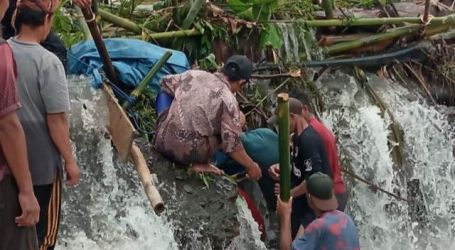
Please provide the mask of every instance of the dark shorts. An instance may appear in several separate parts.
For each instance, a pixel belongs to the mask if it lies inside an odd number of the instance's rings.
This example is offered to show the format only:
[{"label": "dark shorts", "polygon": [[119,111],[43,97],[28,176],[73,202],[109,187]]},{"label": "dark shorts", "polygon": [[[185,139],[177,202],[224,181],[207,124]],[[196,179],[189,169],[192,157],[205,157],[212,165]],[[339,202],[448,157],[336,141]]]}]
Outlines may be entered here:
[{"label": "dark shorts", "polygon": [[18,200],[18,189],[15,181],[12,176],[7,175],[0,183],[0,250],[38,250],[38,242],[35,227],[18,227],[15,222],[15,217],[20,216],[21,210]]},{"label": "dark shorts", "polygon": [[57,239],[57,235],[60,222],[61,194],[62,187],[61,178],[59,173],[53,184],[45,185],[34,186],[34,191],[41,209],[40,210],[40,217],[39,222],[36,226],[36,228],[40,250],[53,250],[56,244]]}]

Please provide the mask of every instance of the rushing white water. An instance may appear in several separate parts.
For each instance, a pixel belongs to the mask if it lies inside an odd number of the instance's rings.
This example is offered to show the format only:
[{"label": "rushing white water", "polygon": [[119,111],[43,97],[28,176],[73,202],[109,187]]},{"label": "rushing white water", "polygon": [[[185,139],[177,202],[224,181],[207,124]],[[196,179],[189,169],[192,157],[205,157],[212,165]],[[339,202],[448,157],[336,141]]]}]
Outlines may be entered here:
[{"label": "rushing white water", "polygon": [[87,79],[71,78],[70,85],[72,108],[69,118],[71,125],[73,144],[81,170],[81,184],[74,188],[65,187],[63,194],[62,219],[57,249],[93,250],[110,249],[178,249],[170,225],[152,211],[133,168],[130,164],[122,164],[116,161],[110,139],[105,138],[105,126],[107,110],[101,97],[101,91],[95,91],[90,89]]},{"label": "rushing white water", "polygon": [[[363,183],[359,183],[346,176],[351,199],[348,205],[348,212],[354,219],[361,235],[361,249],[455,249],[455,161],[452,150],[454,144],[455,132],[443,111],[446,107],[438,107],[439,110],[426,104],[422,99],[394,83],[378,80],[371,76],[377,94],[386,102],[404,133],[404,153],[406,159],[404,169],[413,169],[404,175],[409,179],[419,179],[429,215],[428,219],[430,224],[419,232],[415,230],[419,226],[417,222],[412,223],[408,211],[408,204],[379,192],[374,192]],[[343,87],[340,81],[338,91],[325,91],[331,95],[331,101],[338,104],[323,114],[323,120],[337,133],[342,154],[350,163],[354,172],[385,189],[406,197],[406,185],[394,170],[390,150],[387,144],[388,126],[391,122],[389,116],[381,117],[379,108],[372,104],[354,99],[354,96],[359,96],[356,89],[349,85]],[[342,98],[348,96],[352,98]]]}]

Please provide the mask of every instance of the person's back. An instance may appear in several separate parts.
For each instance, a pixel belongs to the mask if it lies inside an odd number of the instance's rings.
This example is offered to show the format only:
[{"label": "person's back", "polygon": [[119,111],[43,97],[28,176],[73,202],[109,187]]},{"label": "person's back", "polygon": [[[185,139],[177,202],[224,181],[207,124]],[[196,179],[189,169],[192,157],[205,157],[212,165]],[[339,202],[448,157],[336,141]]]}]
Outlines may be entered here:
[{"label": "person's back", "polygon": [[[27,137],[27,143],[29,148],[33,148],[33,151],[29,151],[31,166],[30,165],[34,185],[40,185],[52,183],[57,172],[57,167],[61,167],[60,159],[60,155],[50,137],[47,125],[46,117],[47,113],[53,113],[64,112],[69,109],[68,96],[66,81],[63,65],[55,55],[45,49],[37,43],[29,43],[12,38],[8,41],[13,50],[17,64],[21,66],[17,68],[18,74],[17,85],[19,94],[23,107],[18,113],[20,119]],[[67,104],[62,106],[61,103]]]},{"label": "person's back", "polygon": [[360,249],[358,233],[354,223],[350,217],[343,212],[336,210],[330,212],[326,212],[320,217],[309,224],[307,228],[305,228],[304,235],[300,238],[292,242],[292,249],[297,250],[329,249],[334,250],[340,249],[341,250],[355,250]]},{"label": "person's back", "polygon": [[[231,152],[238,143],[227,143],[231,141],[222,141],[223,132],[231,133],[229,132],[240,130],[240,126],[234,126],[234,123],[239,123],[239,120],[235,121],[231,119],[239,119],[239,113],[236,99],[229,88],[227,79],[223,74],[219,73],[212,74],[204,71],[196,70],[190,70],[182,74],[167,76],[161,80],[162,90],[172,95],[174,99],[169,109],[160,117],[157,125],[155,143],[159,151],[164,155],[183,164],[200,163],[207,161],[212,157],[219,144],[223,142],[223,151]],[[190,148],[198,148],[202,149],[200,153],[192,152],[185,152]]]},{"label": "person's back", "polygon": [[339,210],[344,211],[347,201],[346,187],[341,175],[341,169],[337,147],[335,137],[333,133],[319,121],[316,117],[312,117],[309,121],[309,125],[319,134],[324,144],[325,149],[327,154],[327,158],[328,162],[331,172],[334,183],[334,189],[340,205]]}]

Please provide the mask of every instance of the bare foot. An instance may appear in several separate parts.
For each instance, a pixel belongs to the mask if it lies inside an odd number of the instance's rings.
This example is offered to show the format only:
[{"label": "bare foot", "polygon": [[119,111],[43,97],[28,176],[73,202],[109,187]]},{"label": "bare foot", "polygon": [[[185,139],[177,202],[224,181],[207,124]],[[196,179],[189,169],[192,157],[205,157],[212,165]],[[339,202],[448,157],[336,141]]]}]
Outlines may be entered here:
[{"label": "bare foot", "polygon": [[192,166],[189,170],[198,173],[211,173],[217,175],[223,175],[224,173],[224,171],[211,164],[192,164]]}]

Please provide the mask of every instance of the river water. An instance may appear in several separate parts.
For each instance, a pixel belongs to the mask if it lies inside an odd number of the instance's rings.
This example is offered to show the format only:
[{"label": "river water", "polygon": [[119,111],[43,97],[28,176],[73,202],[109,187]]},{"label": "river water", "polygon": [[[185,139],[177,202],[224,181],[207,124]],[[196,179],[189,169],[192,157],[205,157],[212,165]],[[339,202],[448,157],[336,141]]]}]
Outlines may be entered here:
[{"label": "river water", "polygon": [[[403,131],[405,162],[403,167],[407,172],[399,175],[394,169],[387,137],[389,132],[388,127],[391,121],[387,114],[383,119],[379,109],[368,100],[351,77],[340,73],[331,77],[337,80],[337,85],[329,79],[320,83],[319,87],[325,95],[329,108],[321,117],[337,134],[344,162],[349,162],[353,171],[385,189],[406,197],[406,183],[403,179],[419,179],[428,211],[429,226],[421,227],[410,219],[407,203],[372,190],[365,185],[345,176],[349,187],[351,200],[346,212],[353,217],[359,229],[362,249],[455,249],[455,163],[453,153],[455,142],[455,128],[447,119],[448,108],[442,106],[432,107],[425,103],[420,96],[392,83],[371,77],[371,82],[379,96],[385,100]],[[70,83],[72,106],[70,120],[74,150],[82,170],[81,184],[74,188],[64,188],[61,228],[57,249],[140,249],[180,249],[173,235],[172,220],[157,216],[151,210],[132,166],[117,161],[105,129],[107,112],[99,91],[89,89],[87,79],[72,76]],[[229,249],[266,249],[262,244],[253,239],[254,243],[243,244],[247,239],[257,238],[259,234],[250,215],[241,201],[237,201],[243,223],[241,229],[243,237],[235,240]]]}]

